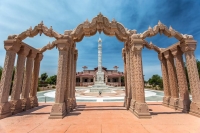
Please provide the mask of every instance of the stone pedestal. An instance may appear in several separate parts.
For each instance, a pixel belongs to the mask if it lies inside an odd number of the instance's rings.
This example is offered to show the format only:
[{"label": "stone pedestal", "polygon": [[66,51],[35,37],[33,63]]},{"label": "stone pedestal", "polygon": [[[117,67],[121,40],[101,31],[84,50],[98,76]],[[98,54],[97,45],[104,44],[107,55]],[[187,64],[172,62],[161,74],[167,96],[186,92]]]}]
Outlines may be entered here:
[{"label": "stone pedestal", "polygon": [[129,110],[133,113],[135,109],[135,105],[136,101],[137,100],[131,99]]},{"label": "stone pedestal", "polygon": [[163,99],[163,103],[162,104],[167,107],[169,107],[170,99],[170,97],[166,96],[164,96]]},{"label": "stone pedestal", "polygon": [[151,118],[151,114],[149,113],[149,109],[147,103],[141,103],[137,102],[135,103],[135,107],[134,114],[139,118],[144,118],[148,119]]},{"label": "stone pedestal", "polygon": [[191,114],[195,116],[200,117],[200,102],[198,103],[192,101],[190,105],[190,109],[189,114]]},{"label": "stone pedestal", "polygon": [[5,102],[7,103],[0,103],[0,119],[7,117],[12,115],[11,108],[11,106],[9,102]]},{"label": "stone pedestal", "polygon": [[30,97],[30,104],[32,108],[37,107],[38,107],[38,100],[37,96],[32,96],[34,97]]},{"label": "stone pedestal", "polygon": [[10,101],[11,110],[12,114],[16,114],[22,112],[23,111],[22,106],[22,102],[19,98],[18,100],[14,100]]},{"label": "stone pedestal", "polygon": [[27,98],[23,98],[21,99],[22,107],[23,112],[24,111],[30,109],[31,109],[30,98],[29,97]]},{"label": "stone pedestal", "polygon": [[131,102],[131,98],[127,97],[126,102],[126,109],[129,110]]},{"label": "stone pedestal", "polygon": [[52,107],[51,112],[49,118],[50,119],[63,119],[61,118],[65,117],[66,113],[65,103],[55,103]]}]

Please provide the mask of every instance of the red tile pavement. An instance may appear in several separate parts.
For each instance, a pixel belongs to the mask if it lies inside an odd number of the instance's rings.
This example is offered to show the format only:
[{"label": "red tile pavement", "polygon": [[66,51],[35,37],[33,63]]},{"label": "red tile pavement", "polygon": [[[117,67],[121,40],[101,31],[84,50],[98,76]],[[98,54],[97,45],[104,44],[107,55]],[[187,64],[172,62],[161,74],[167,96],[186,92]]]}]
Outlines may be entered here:
[{"label": "red tile pavement", "polygon": [[130,112],[125,109],[122,102],[105,102],[99,103],[95,102],[90,102],[86,103],[80,102],[77,107],[78,108],[69,114],[69,115],[62,119],[48,119],[51,108],[52,103],[45,104],[41,103],[39,107],[18,114],[4,119],[0,120],[0,133],[28,133],[26,132],[35,133],[96,133],[200,133],[200,118],[187,114],[162,106],[161,103],[148,103],[150,111],[152,115],[152,119],[139,119]]}]

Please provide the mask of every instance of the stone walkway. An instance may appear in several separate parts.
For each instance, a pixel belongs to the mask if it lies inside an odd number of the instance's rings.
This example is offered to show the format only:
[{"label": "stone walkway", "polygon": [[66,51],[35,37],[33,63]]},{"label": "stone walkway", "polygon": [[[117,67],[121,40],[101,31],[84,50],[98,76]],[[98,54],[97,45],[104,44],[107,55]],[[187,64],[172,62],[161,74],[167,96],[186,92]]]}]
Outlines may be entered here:
[{"label": "stone walkway", "polygon": [[130,111],[125,110],[122,102],[104,102],[100,103],[94,102],[86,103],[80,102],[77,109],[64,118],[62,119],[48,119],[51,108],[52,103],[44,104],[40,104],[40,106],[34,109],[29,110],[25,112],[17,114],[17,115],[0,120],[0,133],[50,133],[48,132],[57,133],[200,133],[200,118],[187,114],[182,113],[166,107],[162,106],[161,103],[148,103],[150,111],[152,115],[152,119],[139,119],[134,116]]}]

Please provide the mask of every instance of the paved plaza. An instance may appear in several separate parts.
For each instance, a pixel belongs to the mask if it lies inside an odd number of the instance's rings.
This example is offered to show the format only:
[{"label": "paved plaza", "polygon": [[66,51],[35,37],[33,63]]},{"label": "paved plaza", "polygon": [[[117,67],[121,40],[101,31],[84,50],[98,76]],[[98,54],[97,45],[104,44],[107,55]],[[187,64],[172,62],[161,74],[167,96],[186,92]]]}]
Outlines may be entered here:
[{"label": "paved plaza", "polygon": [[63,133],[200,133],[200,118],[187,114],[179,112],[164,106],[162,106],[160,102],[148,102],[149,109],[152,116],[152,119],[139,119],[129,111],[126,110],[122,102],[79,102],[76,110],[72,112],[62,119],[48,119],[51,109],[53,103],[39,103],[39,107],[34,108],[10,117],[5,118],[0,121],[0,133]]}]

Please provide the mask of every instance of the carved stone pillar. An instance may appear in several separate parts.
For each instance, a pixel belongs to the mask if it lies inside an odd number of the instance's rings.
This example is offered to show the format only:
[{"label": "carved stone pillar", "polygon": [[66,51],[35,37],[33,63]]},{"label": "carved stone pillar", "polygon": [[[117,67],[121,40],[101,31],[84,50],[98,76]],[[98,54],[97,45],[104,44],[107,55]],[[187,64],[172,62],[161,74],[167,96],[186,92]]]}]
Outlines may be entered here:
[{"label": "carved stone pillar", "polygon": [[26,66],[24,74],[23,84],[22,91],[21,99],[22,103],[22,109],[25,110],[26,110],[31,108],[29,94],[31,86],[32,75],[33,65],[34,59],[36,56],[37,55],[37,51],[33,50],[30,50],[29,54],[28,54],[26,62]]},{"label": "carved stone pillar", "polygon": [[126,64],[127,69],[126,67],[127,73],[127,95],[128,93],[127,97],[127,101],[126,104],[127,102],[126,106],[127,110],[130,108],[131,98],[132,96],[131,91],[131,87],[130,72],[130,49],[128,48],[126,48],[126,60],[127,66]]},{"label": "carved stone pillar", "polygon": [[74,54],[75,48],[73,45],[72,49],[71,53],[72,51],[71,56],[71,83],[70,87],[71,91],[70,90],[71,94],[70,93],[71,97],[71,101],[70,105],[71,107],[71,111],[73,111],[74,107],[74,99],[75,101],[74,96],[74,91],[75,93],[74,88],[75,90],[74,83],[75,79],[74,76],[75,78],[74,65],[75,65],[74,62]]},{"label": "carved stone pillar", "polygon": [[170,101],[169,103],[169,107],[172,108],[177,109],[178,105],[179,94],[178,91],[178,86],[177,82],[176,73],[175,69],[173,56],[170,51],[165,51],[164,53],[164,57],[165,57],[167,61],[167,65],[169,78],[169,84],[171,95]]},{"label": "carved stone pillar", "polygon": [[[74,56],[74,76],[76,73],[76,67],[78,55],[78,51],[79,50],[75,49]],[[77,104],[76,102],[75,91],[76,91],[75,88],[77,86],[74,85],[73,98],[73,103],[74,107],[72,108],[76,108]]]},{"label": "carved stone pillar", "polygon": [[68,64],[67,66],[68,62],[69,64],[68,59],[69,45],[67,44],[70,44],[69,40],[65,39],[61,39],[56,41],[59,52],[58,70],[57,77],[56,89],[55,102],[53,106],[52,107],[51,112],[49,118],[50,119],[62,119],[66,114],[66,104],[64,103],[68,102],[64,100],[68,98],[64,98],[68,96],[64,93],[66,93],[67,85],[66,87],[67,76],[67,72],[69,69],[67,68]]},{"label": "carved stone pillar", "polygon": [[134,75],[135,86],[134,84],[135,89],[136,99],[134,113],[138,118],[151,118],[151,116],[149,112],[149,109],[147,103],[145,101],[144,83],[144,81],[143,72],[141,52],[143,47],[143,40],[139,39],[133,39],[132,42],[133,43],[132,50],[133,50],[135,54],[134,63]]},{"label": "carved stone pillar", "polygon": [[196,116],[200,117],[200,83],[198,71],[197,67],[196,60],[194,53],[194,51],[196,48],[196,41],[194,40],[183,40],[185,41],[181,42],[181,48],[182,50],[185,54],[187,68],[189,80],[190,86],[192,97],[192,101],[190,105],[190,111],[189,113]]},{"label": "carved stone pillar", "polygon": [[10,107],[11,107],[10,103],[8,101],[9,93],[11,84],[12,76],[14,65],[16,54],[20,49],[21,45],[22,44],[15,41],[17,40],[6,40],[8,41],[4,41],[4,47],[6,50],[6,54],[5,59],[4,66],[1,79],[0,86],[0,119],[4,118],[8,116],[12,115]]},{"label": "carved stone pillar", "polygon": [[126,52],[124,47],[122,50],[122,55],[124,63],[124,77],[125,87],[125,91],[124,104],[125,108],[127,105],[127,94],[128,96],[127,87],[127,78],[126,65]]},{"label": "carved stone pillar", "polygon": [[131,89],[132,95],[131,104],[129,110],[132,112],[134,112],[136,99],[136,92],[135,88],[136,90],[135,85],[135,69],[136,71],[135,64],[136,52],[134,51],[134,47],[133,45],[130,51],[130,65],[131,79],[130,77],[131,83]]},{"label": "carved stone pillar", "polygon": [[19,50],[18,55],[17,64],[15,72],[13,85],[12,89],[11,98],[11,110],[12,114],[16,114],[17,113],[22,112],[22,104],[20,98],[21,90],[23,81],[23,77],[25,66],[25,61],[26,57],[29,53],[30,49],[26,46],[21,46],[20,51]]},{"label": "carved stone pillar", "polygon": [[72,90],[71,86],[72,82],[71,84],[72,78],[71,79],[72,74],[72,70],[71,72],[73,66],[72,59],[72,46],[70,46],[68,54],[68,57],[69,63],[67,64],[68,66],[67,70],[68,69],[67,73],[66,86],[67,86],[65,95],[68,95],[66,96],[65,97],[65,101],[68,101],[64,104],[66,104],[66,110],[68,114],[72,109],[72,94],[71,96]]},{"label": "carved stone pillar", "polygon": [[169,103],[171,95],[170,89],[169,86],[170,88],[169,83],[169,78],[167,64],[166,60],[161,52],[158,56],[161,63],[162,77],[163,81],[164,93],[163,101],[163,105],[168,107],[169,105]]},{"label": "carved stone pillar", "polygon": [[190,104],[191,102],[189,98],[188,86],[186,77],[184,68],[184,64],[183,60],[182,55],[183,54],[180,48],[181,47],[175,47],[171,49],[170,49],[174,57],[176,66],[176,70],[178,82],[179,93],[180,95],[178,103],[178,109],[182,111],[183,112],[187,112],[185,113],[189,112]]},{"label": "carved stone pillar", "polygon": [[42,54],[38,53],[34,61],[33,70],[32,80],[31,84],[30,95],[30,101],[31,107],[37,107],[38,105],[37,93],[38,83],[38,79],[40,67],[40,61],[42,60],[43,56]]}]

